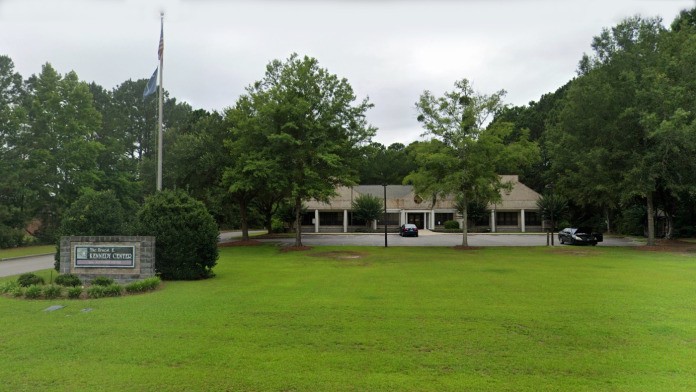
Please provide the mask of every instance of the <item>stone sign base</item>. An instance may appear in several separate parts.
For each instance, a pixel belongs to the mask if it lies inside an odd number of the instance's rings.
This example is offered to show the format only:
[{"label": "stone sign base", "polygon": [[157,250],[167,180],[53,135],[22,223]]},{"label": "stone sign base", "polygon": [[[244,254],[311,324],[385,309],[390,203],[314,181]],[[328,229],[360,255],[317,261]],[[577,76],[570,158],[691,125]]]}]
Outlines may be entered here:
[{"label": "stone sign base", "polygon": [[60,249],[60,274],[76,274],[83,282],[90,283],[95,277],[100,276],[108,277],[121,284],[125,284],[155,276],[155,237],[151,236],[70,236],[61,238]]}]

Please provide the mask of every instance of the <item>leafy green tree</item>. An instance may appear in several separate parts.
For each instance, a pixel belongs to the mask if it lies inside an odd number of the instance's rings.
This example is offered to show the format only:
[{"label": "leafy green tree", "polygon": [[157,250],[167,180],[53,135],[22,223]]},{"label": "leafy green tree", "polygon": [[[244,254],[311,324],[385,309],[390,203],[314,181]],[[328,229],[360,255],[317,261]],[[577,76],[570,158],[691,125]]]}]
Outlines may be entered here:
[{"label": "leafy green tree", "polygon": [[28,82],[29,92],[27,99],[27,118],[17,136],[16,150],[21,156],[22,169],[25,175],[23,188],[28,190],[33,199],[32,216],[41,216],[46,235],[50,238],[59,221],[62,211],[79,196],[81,187],[94,188],[100,183],[101,175],[96,160],[104,146],[96,139],[96,134],[100,127],[101,116],[94,107],[88,84],[80,81],[73,71],[61,77],[49,64],[45,64],[40,75],[31,77]]},{"label": "leafy green tree", "polygon": [[138,214],[138,234],[156,236],[156,272],[165,280],[193,280],[209,278],[213,276],[212,268],[217,264],[218,254],[217,244],[219,232],[214,220],[201,202],[194,199],[182,190],[164,190],[149,197]]},{"label": "leafy green tree", "polygon": [[605,29],[593,42],[594,55],[584,57],[580,64],[580,76],[570,89],[554,131],[554,144],[550,145],[554,172],[559,175],[559,189],[570,193],[574,187],[580,200],[609,208],[628,203],[635,197],[644,198],[647,214],[648,244],[655,244],[655,198],[661,192],[676,196],[694,189],[696,168],[693,157],[696,153],[696,135],[693,111],[694,98],[685,86],[693,86],[696,80],[690,65],[695,59],[693,38],[693,31],[687,21],[680,25],[679,31],[669,32],[663,27],[660,20],[636,17],[625,20],[611,29]]},{"label": "leafy green tree", "polygon": [[523,135],[518,141],[505,140],[512,128],[507,124],[486,129],[485,126],[492,116],[504,106],[502,99],[505,93],[501,90],[491,95],[486,95],[475,92],[467,79],[455,82],[455,89],[438,98],[428,91],[424,92],[417,103],[418,119],[423,125],[426,135],[433,139],[421,143],[415,147],[418,170],[406,177],[405,181],[413,183],[417,192],[425,197],[435,200],[447,196],[455,196],[461,199],[463,207],[462,246],[467,246],[468,222],[468,205],[470,201],[490,202],[500,199],[500,191],[504,186],[496,169],[500,167],[509,168],[510,164],[505,157],[514,153],[519,159],[534,161],[531,157],[538,153],[534,143],[528,143]]},{"label": "leafy green tree", "polygon": [[361,194],[352,201],[352,209],[353,215],[356,219],[366,221],[366,226],[370,227],[371,223],[384,215],[384,207],[383,200],[375,196],[368,194]]},{"label": "leafy green tree", "polygon": [[[253,167],[232,170],[230,174],[236,176],[243,175],[254,176],[256,172],[264,173],[267,165],[274,165],[275,160],[283,158],[276,174],[289,184],[288,194],[295,204],[296,220],[296,231],[295,246],[302,246],[300,213],[303,200],[326,200],[335,193],[335,186],[353,184],[357,176],[356,163],[358,156],[356,147],[369,140],[376,130],[367,124],[364,113],[372,106],[366,99],[356,104],[354,92],[346,79],[341,79],[320,67],[316,59],[293,54],[285,61],[275,60],[268,64],[264,78],[248,87],[246,95],[237,104],[244,104],[242,116],[250,121],[246,123],[236,118],[235,126],[238,130],[251,133],[256,144],[263,144],[263,149],[256,151],[248,148],[247,153],[251,155],[258,154]],[[240,181],[239,190],[245,192],[249,189],[239,177],[230,184]],[[249,165],[253,163],[250,159],[244,165]]]},{"label": "leafy green tree", "polygon": [[22,159],[15,147],[17,142],[16,137],[25,121],[26,113],[22,105],[25,91],[21,75],[14,71],[14,64],[8,56],[0,56],[0,212],[0,247],[9,247],[21,245],[24,233],[24,225],[29,217],[26,213],[25,202],[27,191],[24,187],[25,174],[22,165]]},{"label": "leafy green tree", "polygon": [[134,231],[132,215],[127,213],[114,191],[96,191],[89,189],[85,189],[83,194],[72,203],[63,214],[58,232],[57,249],[55,256],[55,269],[60,272],[60,236],[99,236],[122,235],[131,235]]}]

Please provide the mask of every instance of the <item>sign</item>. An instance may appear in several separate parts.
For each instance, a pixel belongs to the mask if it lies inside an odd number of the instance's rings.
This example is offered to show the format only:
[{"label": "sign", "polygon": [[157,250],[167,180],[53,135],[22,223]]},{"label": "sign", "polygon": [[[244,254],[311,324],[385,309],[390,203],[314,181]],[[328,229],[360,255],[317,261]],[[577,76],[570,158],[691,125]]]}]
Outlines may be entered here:
[{"label": "sign", "polygon": [[74,267],[99,268],[135,268],[135,246],[111,245],[105,244],[103,245],[74,245],[73,253],[75,258],[74,263]]}]

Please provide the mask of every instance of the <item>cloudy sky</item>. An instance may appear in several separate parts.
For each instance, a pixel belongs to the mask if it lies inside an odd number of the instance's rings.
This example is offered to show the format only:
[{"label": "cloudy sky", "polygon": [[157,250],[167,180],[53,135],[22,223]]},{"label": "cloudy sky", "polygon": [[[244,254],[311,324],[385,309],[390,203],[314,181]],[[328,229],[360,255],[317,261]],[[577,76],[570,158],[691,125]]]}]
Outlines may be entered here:
[{"label": "cloudy sky", "polygon": [[632,15],[660,16],[668,26],[680,10],[696,6],[694,0],[441,0],[430,1],[400,0],[255,0],[158,0],[0,0],[0,53],[12,57],[16,70],[26,78],[39,72],[43,63],[50,62],[61,74],[74,70],[82,80],[95,82],[110,90],[126,80],[148,78],[156,67],[161,10],[164,14],[165,65],[164,86],[175,98],[188,102],[194,109],[220,110],[233,105],[246,86],[262,78],[266,64],[273,59],[286,59],[292,52],[317,58],[325,69],[349,80],[360,100],[367,95],[375,106],[368,114],[369,121],[379,129],[375,140],[387,145],[396,142],[408,143],[419,138],[421,130],[415,118],[414,104],[423,89],[439,95],[452,87],[455,80],[467,77],[482,94],[506,89],[506,103],[521,106],[565,84],[573,77],[582,54],[590,51],[592,37]]}]

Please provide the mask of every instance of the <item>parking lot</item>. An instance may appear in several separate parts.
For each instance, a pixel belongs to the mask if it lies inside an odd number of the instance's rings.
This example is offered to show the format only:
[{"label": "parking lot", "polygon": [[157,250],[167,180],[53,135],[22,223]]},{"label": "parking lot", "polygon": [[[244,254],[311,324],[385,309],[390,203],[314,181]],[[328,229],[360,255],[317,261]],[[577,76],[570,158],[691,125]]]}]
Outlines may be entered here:
[{"label": "parking lot", "polygon": [[[314,246],[326,245],[351,246],[384,246],[384,233],[356,234],[303,233],[302,239],[303,245]],[[547,246],[547,236],[541,233],[509,234],[505,233],[487,234],[476,233],[468,235],[468,246]],[[387,246],[443,246],[447,247],[461,245],[462,241],[462,234],[436,233],[421,229],[419,237],[401,237],[395,233],[387,235]],[[619,236],[605,236],[604,241],[597,246],[635,246],[641,244],[630,239]],[[275,239],[264,239],[260,241],[280,243],[290,245],[294,243],[294,238],[277,238]],[[557,237],[554,237],[555,246],[570,246],[560,244]]]}]

